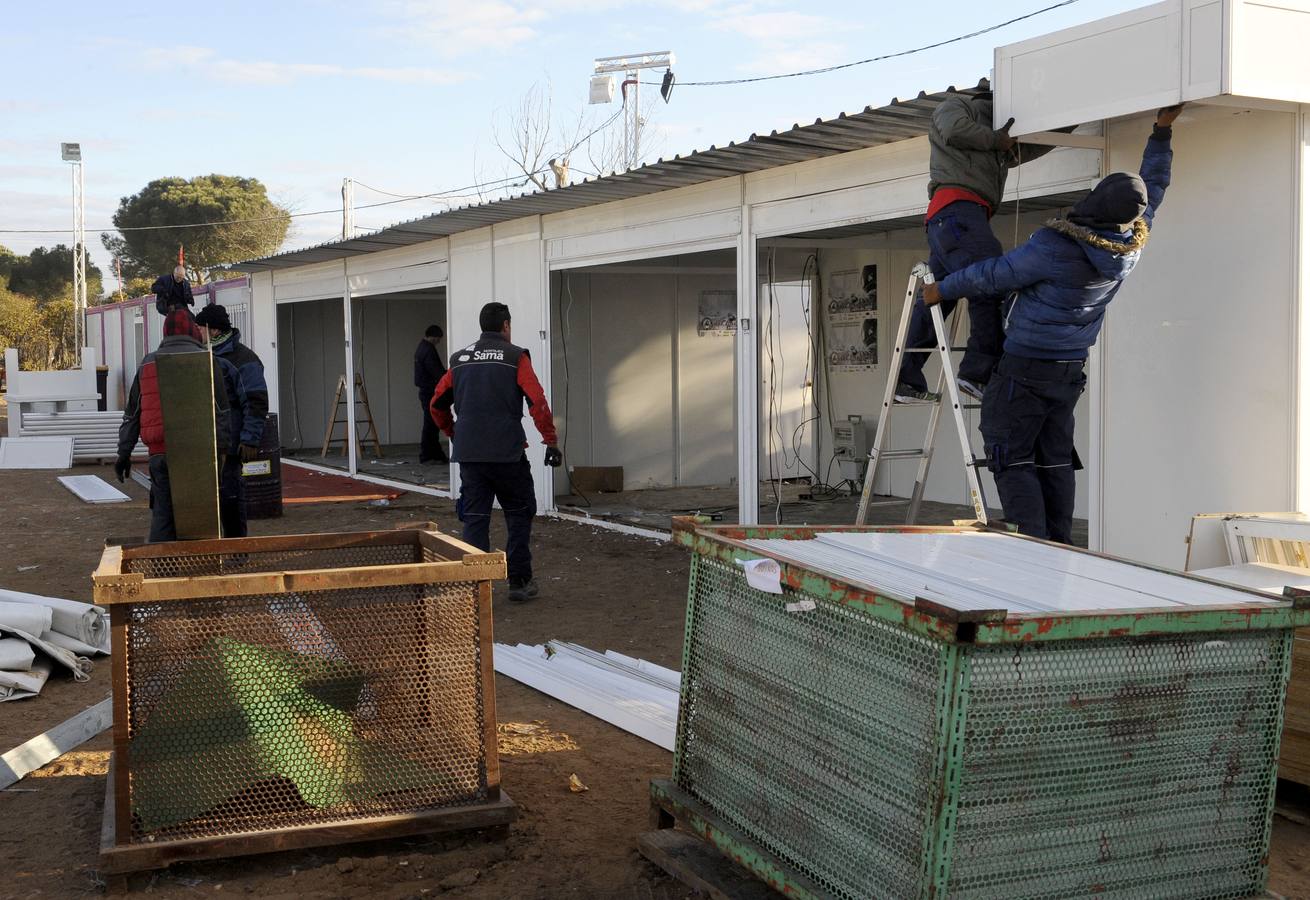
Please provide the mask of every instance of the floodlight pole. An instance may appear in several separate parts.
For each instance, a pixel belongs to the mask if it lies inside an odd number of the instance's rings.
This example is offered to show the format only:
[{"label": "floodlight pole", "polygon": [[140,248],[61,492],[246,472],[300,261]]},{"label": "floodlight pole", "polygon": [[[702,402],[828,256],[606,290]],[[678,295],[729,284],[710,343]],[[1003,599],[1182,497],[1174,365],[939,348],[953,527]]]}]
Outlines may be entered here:
[{"label": "floodlight pole", "polygon": [[[655,52],[598,58],[594,61],[594,75],[623,73],[622,101],[625,107],[624,148],[625,168],[635,169],[641,163],[640,150],[642,122],[639,97],[640,82],[639,75],[642,70],[657,68],[671,68],[675,61],[672,51]],[[628,84],[632,85],[631,103],[626,89]]]},{"label": "floodlight pole", "polygon": [[73,241],[74,312],[72,328],[73,354],[76,365],[81,366],[85,329],[85,317],[87,301],[84,198],[84,180],[80,144],[65,143],[61,145],[61,158],[71,165],[74,234]]}]

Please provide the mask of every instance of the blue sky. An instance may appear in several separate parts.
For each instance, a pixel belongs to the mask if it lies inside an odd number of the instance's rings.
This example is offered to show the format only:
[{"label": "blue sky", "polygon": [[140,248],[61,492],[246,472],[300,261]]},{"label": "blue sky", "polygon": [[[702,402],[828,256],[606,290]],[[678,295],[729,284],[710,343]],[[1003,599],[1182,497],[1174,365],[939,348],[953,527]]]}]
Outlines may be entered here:
[{"label": "blue sky", "polygon": [[[70,178],[59,158],[59,141],[81,141],[86,162],[87,225],[107,226],[119,200],[157,177],[218,173],[257,177],[293,212],[339,207],[342,176],[400,194],[427,193],[505,177],[512,169],[493,143],[493,120],[506,115],[533,84],[549,85],[559,118],[600,123],[618,107],[585,105],[594,57],[671,48],[681,82],[741,77],[823,66],[898,51],[969,32],[1045,6],[1054,0],[799,3],[776,0],[291,0],[212,2],[83,2],[9,4],[0,67],[0,229],[70,227]],[[708,146],[953,84],[971,84],[989,72],[994,47],[1143,5],[1141,0],[1084,1],[946,48],[824,75],[741,86],[677,88],[670,105],[655,104],[647,134],[650,158]],[[444,208],[430,199],[356,212],[356,224],[372,228]],[[338,214],[296,219],[286,249],[331,239],[341,233]],[[68,235],[0,234],[0,243],[20,252],[70,239]],[[96,232],[87,232],[95,261],[109,275],[109,261]],[[356,204],[391,199],[357,186]]]}]

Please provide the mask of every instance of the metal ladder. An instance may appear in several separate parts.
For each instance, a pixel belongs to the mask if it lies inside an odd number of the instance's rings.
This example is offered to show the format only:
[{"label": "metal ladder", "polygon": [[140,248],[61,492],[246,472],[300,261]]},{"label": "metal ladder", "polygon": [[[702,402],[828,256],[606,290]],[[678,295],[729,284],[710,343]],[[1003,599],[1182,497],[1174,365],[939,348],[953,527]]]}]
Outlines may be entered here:
[{"label": "metal ladder", "polygon": [[[880,468],[884,462],[902,459],[919,459],[919,465],[914,488],[908,501],[907,524],[915,524],[925,489],[943,404],[949,402],[960,443],[970,498],[977,521],[987,522],[986,502],[977,469],[987,461],[974,458],[963,410],[977,408],[977,404],[963,405],[951,357],[961,315],[955,314],[948,336],[940,305],[929,307],[936,336],[936,346],[929,348],[905,348],[905,340],[913,309],[921,284],[933,283],[934,278],[927,264],[919,261],[912,269],[890,361],[885,395],[873,445],[869,451],[862,492],[854,524],[864,526],[869,508],[907,503],[904,499],[872,501],[874,485]],[[938,353],[941,365],[937,389],[939,400],[895,403],[895,392],[904,353]],[[905,449],[885,449],[891,415],[897,407],[932,406],[922,447]]]}]

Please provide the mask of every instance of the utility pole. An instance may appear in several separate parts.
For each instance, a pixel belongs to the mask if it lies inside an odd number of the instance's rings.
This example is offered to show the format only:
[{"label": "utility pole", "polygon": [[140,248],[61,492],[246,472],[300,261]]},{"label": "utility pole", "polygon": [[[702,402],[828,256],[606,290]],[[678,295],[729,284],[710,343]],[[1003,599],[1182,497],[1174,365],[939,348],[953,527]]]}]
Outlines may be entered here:
[{"label": "utility pole", "polygon": [[86,287],[86,265],[83,166],[79,143],[61,143],[61,158],[71,165],[73,204],[74,232],[73,244],[74,292],[74,309],[72,335],[74,345],[72,349],[75,363],[80,366],[84,339],[85,323],[84,319],[87,306]]},{"label": "utility pole", "polygon": [[675,61],[672,51],[653,52],[598,58],[594,60],[594,72],[591,84],[591,103],[610,102],[613,95],[613,75],[620,72],[625,76],[621,86],[621,98],[624,105],[624,163],[626,168],[632,169],[640,165],[641,130],[644,124],[640,108],[640,71],[662,67],[669,71]]},{"label": "utility pole", "polygon": [[342,235],[342,240],[349,240],[353,238],[354,225],[353,212],[353,179],[343,177],[342,188],[342,210],[343,214]]}]

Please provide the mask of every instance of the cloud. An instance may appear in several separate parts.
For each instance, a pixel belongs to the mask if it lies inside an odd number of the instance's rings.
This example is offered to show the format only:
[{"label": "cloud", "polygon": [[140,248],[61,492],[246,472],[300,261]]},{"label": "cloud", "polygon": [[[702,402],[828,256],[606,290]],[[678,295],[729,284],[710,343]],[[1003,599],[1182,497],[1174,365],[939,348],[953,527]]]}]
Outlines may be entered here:
[{"label": "cloud", "polygon": [[258,85],[288,84],[303,79],[343,78],[361,79],[410,84],[452,84],[466,79],[466,74],[451,70],[422,67],[394,67],[344,66],[336,64],[301,63],[261,60],[240,60],[222,57],[212,48],[179,46],[167,48],[151,48],[145,52],[145,63],[155,69],[188,69],[230,83]]},{"label": "cloud", "polygon": [[504,50],[537,38],[539,28],[551,18],[539,3],[520,0],[489,0],[471,3],[466,0],[400,0],[388,4],[385,8],[392,18],[401,20],[401,25],[383,30],[388,37],[409,39],[426,45],[446,56],[457,56],[485,50]]}]

